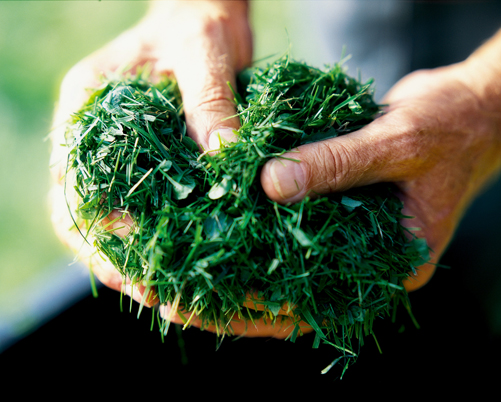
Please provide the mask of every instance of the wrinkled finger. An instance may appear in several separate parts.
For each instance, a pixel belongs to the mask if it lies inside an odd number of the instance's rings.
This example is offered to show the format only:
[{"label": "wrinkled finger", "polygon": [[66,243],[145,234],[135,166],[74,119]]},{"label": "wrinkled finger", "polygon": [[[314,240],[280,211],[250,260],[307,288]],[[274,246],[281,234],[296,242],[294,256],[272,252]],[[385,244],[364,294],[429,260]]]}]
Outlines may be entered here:
[{"label": "wrinkled finger", "polygon": [[[189,49],[195,53],[184,56],[177,66],[175,73],[179,83],[183,101],[188,133],[194,140],[202,146],[204,150],[216,149],[220,148],[220,142],[235,140],[234,130],[239,130],[239,119],[235,117],[236,111],[231,90],[227,84],[229,81],[235,89],[235,73],[224,54],[222,49],[215,49],[213,54],[200,54],[208,44],[200,43],[198,47],[198,55],[195,47]],[[184,64],[186,59],[198,59],[195,63]]]},{"label": "wrinkled finger", "polygon": [[[180,27],[184,40],[173,44],[173,52],[176,56],[172,63],[172,69],[181,89],[188,134],[205,150],[218,149],[223,141],[235,141],[234,131],[240,127],[233,100],[234,96],[228,82],[236,90],[235,75],[239,70],[250,64],[252,51],[250,31],[247,20],[247,5],[243,2],[222,2],[215,6],[208,3],[202,6],[206,8],[202,11],[198,8],[191,12],[204,14],[191,18],[192,24],[188,27]],[[162,57],[158,63],[162,66]]]},{"label": "wrinkled finger", "polygon": [[394,130],[396,118],[392,117],[382,116],[361,130],[340,137],[301,146],[291,152],[287,153],[283,156],[301,161],[299,162],[274,158],[264,165],[261,175],[261,182],[264,190],[269,198],[280,203],[297,202],[305,197],[346,190],[350,188],[388,181],[400,181],[416,169],[422,161],[415,151],[413,142],[417,138],[411,121],[407,127],[401,126]]}]

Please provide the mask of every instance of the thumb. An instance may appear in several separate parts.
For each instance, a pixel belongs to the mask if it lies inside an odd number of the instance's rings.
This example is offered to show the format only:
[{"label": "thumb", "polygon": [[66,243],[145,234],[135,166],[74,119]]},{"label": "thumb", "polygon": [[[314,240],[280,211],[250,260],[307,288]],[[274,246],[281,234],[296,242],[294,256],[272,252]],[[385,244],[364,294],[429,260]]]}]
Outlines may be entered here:
[{"label": "thumb", "polygon": [[409,162],[404,148],[398,139],[401,133],[390,132],[393,125],[388,125],[385,116],[383,116],[361,130],[340,137],[308,144],[300,147],[283,155],[283,157],[300,160],[299,162],[276,158],[269,161],[264,165],[261,174],[261,182],[264,190],[269,198],[280,203],[297,202],[307,196],[343,191],[353,187],[362,186],[384,181],[399,181],[407,174]]}]

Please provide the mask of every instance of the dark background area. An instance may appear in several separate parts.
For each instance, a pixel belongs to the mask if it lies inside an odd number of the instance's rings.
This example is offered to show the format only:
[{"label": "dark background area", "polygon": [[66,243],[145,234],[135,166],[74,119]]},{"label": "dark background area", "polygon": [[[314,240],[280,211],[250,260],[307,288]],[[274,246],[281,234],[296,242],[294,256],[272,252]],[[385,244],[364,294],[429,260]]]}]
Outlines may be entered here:
[{"label": "dark background area", "polygon": [[[378,395],[391,399],[445,394],[451,399],[473,390],[480,401],[498,387],[497,382],[501,371],[497,364],[501,356],[501,269],[499,260],[501,216],[501,184],[499,180],[473,204],[441,262],[451,269],[438,269],[430,284],[410,296],[414,314],[421,327],[416,329],[404,309],[399,312],[396,323],[383,319],[375,325],[375,333],[383,353],[379,352],[373,339],[367,338],[357,363],[348,370],[342,380],[337,379],[340,373],[336,367],[323,376],[319,372],[337,356],[336,350],[326,345],[312,350],[313,336],[304,336],[295,343],[264,339],[225,339],[216,352],[216,335],[191,329],[179,333],[173,325],[163,344],[156,328],[150,332],[151,314],[145,310],[137,320],[135,304],[131,312],[120,312],[119,295],[107,289],[100,289],[98,298],[87,297],[0,355],[2,384],[27,383],[39,390],[59,391],[63,386],[72,388],[78,394],[87,391],[96,392],[95,383],[108,392],[138,390],[147,398],[161,392],[166,399],[179,390],[185,396],[212,396],[228,399],[263,399],[299,397],[303,391],[310,393],[312,398],[368,397]],[[413,24],[409,32],[413,45],[413,69],[434,67],[461,61],[501,26],[501,6],[499,2],[451,3],[416,3]]]},{"label": "dark background area", "polygon": [[[325,375],[319,374],[338,354],[331,346],[324,345],[312,350],[313,336],[303,336],[294,343],[268,339],[225,339],[216,352],[217,336],[192,328],[181,332],[173,324],[163,344],[157,330],[150,331],[151,313],[145,310],[137,320],[135,303],[132,313],[120,311],[118,293],[102,288],[97,299],[88,297],[3,353],[0,360],[3,369],[9,373],[2,375],[2,382],[9,384],[13,381],[24,382],[27,377],[36,389],[50,390],[55,382],[85,392],[84,384],[90,381],[103,384],[105,393],[132,388],[136,390],[144,388],[149,396],[166,392],[164,386],[173,392],[185,389],[186,394],[253,395],[253,399],[269,399],[274,395],[289,398],[300,392],[316,392],[323,389],[322,395],[368,397],[380,392],[390,396],[404,395],[423,396],[444,391],[451,397],[475,390],[477,397],[496,388],[499,375],[497,362],[501,356],[501,337],[490,333],[484,310],[478,298],[464,283],[465,271],[470,269],[468,256],[452,247],[442,261],[453,266],[452,270],[439,270],[431,283],[411,296],[413,312],[422,328],[415,328],[405,310],[400,311],[394,324],[389,319],[378,322],[374,330],[383,353],[379,352],[373,339],[367,338],[357,363],[347,370],[342,380],[337,379],[341,369],[335,368]],[[180,340],[185,346],[179,347]]]}]

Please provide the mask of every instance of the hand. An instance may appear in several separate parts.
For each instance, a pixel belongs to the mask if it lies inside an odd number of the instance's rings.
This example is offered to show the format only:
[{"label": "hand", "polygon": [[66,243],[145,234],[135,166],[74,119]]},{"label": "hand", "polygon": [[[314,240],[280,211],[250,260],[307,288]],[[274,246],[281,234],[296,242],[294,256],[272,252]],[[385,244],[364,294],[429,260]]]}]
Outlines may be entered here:
[{"label": "hand", "polygon": [[[133,73],[136,67],[149,62],[153,69],[153,78],[163,74],[175,74],[182,93],[187,124],[188,134],[205,149],[209,149],[210,133],[217,132],[224,135],[239,127],[238,118],[220,121],[236,113],[227,81],[232,81],[234,88],[236,72],[250,64],[252,51],[251,35],[246,2],[205,1],[195,2],[153,2],[148,14],[138,25],[122,34],[109,44],[78,63],[64,78],[61,88],[59,106],[56,112],[52,137],[54,146],[51,161],[54,184],[52,192],[53,213],[52,217],[56,231],[63,242],[76,252],[81,260],[91,267],[98,278],[108,287],[131,294],[137,301],[141,301],[147,289],[139,283],[133,291],[128,280],[124,289],[123,278],[109,262],[99,257],[93,247],[85,243],[78,230],[68,231],[74,225],[68,213],[64,195],[64,182],[60,179],[65,175],[66,148],[59,145],[65,143],[64,134],[66,124],[71,114],[81,108],[89,95],[86,89],[99,86],[99,75],[109,73],[127,65]],[[122,228],[115,233],[124,236],[132,225],[131,216],[126,217],[113,225]],[[145,305],[150,306],[158,302],[152,291],[150,297],[146,297]],[[113,210],[108,219],[113,219],[119,212]],[[71,192],[72,185],[67,185],[67,193]]]},{"label": "hand", "polygon": [[[65,172],[66,148],[58,145],[65,143],[64,136],[65,126],[71,114],[79,109],[88,98],[87,88],[94,88],[100,85],[98,78],[101,73],[112,72],[127,64],[133,73],[136,67],[148,62],[152,65],[154,78],[161,74],[174,74],[179,84],[183,99],[188,133],[203,149],[219,149],[219,135],[228,140],[233,138],[233,130],[239,127],[238,118],[220,121],[236,113],[227,81],[235,85],[236,72],[250,64],[252,51],[251,34],[247,18],[247,4],[243,2],[179,2],[153,3],[149,13],[137,26],[121,35],[105,47],[81,61],[68,73],[62,84],[59,103],[56,113],[52,140],[54,145],[51,161],[54,184],[51,195],[53,209],[52,220],[59,238],[77,254],[80,260],[87,264],[102,283],[111,288],[123,292],[149,307],[158,303],[154,289],[150,289],[140,283],[131,284],[128,279],[124,280],[111,263],[98,255],[93,247],[85,242],[77,230],[68,231],[73,225],[65,200],[63,176]],[[287,318],[278,320],[275,326],[265,323],[261,318],[253,323],[233,317],[231,327],[235,335],[258,336],[285,338],[294,330],[288,311],[282,310],[279,314]],[[129,215],[110,225],[118,236],[126,236],[133,225],[133,218]],[[169,305],[160,307],[161,314],[176,323],[182,323],[181,319]],[[72,186],[68,184],[66,190],[71,209],[76,210],[77,198],[71,195]],[[102,221],[103,226],[122,215],[118,210],[114,210]],[[263,310],[263,305],[249,301],[247,308]],[[201,320],[195,317],[189,323],[194,326],[201,326]],[[191,313],[182,311],[182,305],[178,311],[189,320]],[[304,333],[312,330],[304,324],[300,323]],[[217,332],[216,326],[209,326],[208,330]]]},{"label": "hand", "polygon": [[[428,71],[419,71],[409,75],[396,84],[383,101],[388,104],[385,114],[363,129],[348,135],[299,147],[295,153],[286,156],[301,160],[301,163],[286,161],[270,161],[263,167],[261,179],[264,190],[271,199],[281,203],[297,202],[308,194],[324,194],[379,182],[395,182],[404,203],[404,214],[415,218],[403,220],[404,226],[421,228],[417,236],[426,238],[432,251],[430,263],[420,267],[416,275],[403,282],[408,292],[424,285],[432,276],[435,266],[450,240],[465,210],[484,185],[499,171],[501,164],[501,109],[497,108],[501,94],[491,83],[499,82],[498,71],[484,75],[485,82],[479,82],[478,52],[472,58],[460,64]],[[495,46],[499,55],[499,36]]]}]

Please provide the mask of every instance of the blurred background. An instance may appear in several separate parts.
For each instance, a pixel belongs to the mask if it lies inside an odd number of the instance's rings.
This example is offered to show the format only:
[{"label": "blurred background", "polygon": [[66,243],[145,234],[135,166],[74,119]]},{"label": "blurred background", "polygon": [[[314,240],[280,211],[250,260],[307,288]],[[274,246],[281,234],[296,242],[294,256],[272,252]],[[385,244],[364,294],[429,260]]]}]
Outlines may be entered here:
[{"label": "blurred background", "polygon": [[[0,1],[0,363],[16,366],[23,359],[25,370],[39,368],[45,359],[54,359],[66,366],[87,358],[97,361],[110,350],[129,356],[130,344],[121,340],[121,334],[150,337],[133,344],[134,349],[147,347],[149,356],[164,353],[178,372],[191,376],[200,375],[194,368],[205,367],[208,359],[227,380],[243,375],[257,375],[254,349],[268,359],[283,361],[283,365],[262,367],[261,374],[273,382],[280,382],[296,374],[318,382],[318,372],[333,359],[311,348],[311,340],[299,341],[300,345],[277,346],[274,341],[241,340],[202,360],[189,341],[193,336],[198,346],[213,351],[215,343],[211,335],[190,331],[179,337],[174,330],[157,351],[158,333],[149,331],[151,317],[136,319],[135,314],[119,313],[119,295],[102,288],[97,299],[91,298],[88,274],[59,243],[52,230],[47,202],[50,144],[46,141],[61,79],[71,66],[139,20],[147,8],[147,1]],[[468,213],[442,262],[452,268],[439,270],[430,284],[410,297],[421,329],[417,331],[403,315],[398,325],[382,324],[378,340],[385,352],[381,356],[374,345],[369,345],[361,362],[342,384],[346,390],[361,379],[369,386],[396,378],[407,386],[425,373],[443,384],[453,385],[461,381],[489,382],[500,370],[483,368],[501,356],[501,265],[498,251],[501,246],[501,184],[497,182],[477,200]],[[365,78],[375,77],[377,99],[402,75],[417,68],[429,68],[461,61],[501,26],[501,5],[495,1],[459,2],[309,1],[253,1],[252,8],[256,59],[283,53],[291,42],[293,56],[318,66],[339,60],[343,44],[354,57],[346,64],[354,75],[359,67]],[[349,7],[347,3],[357,3],[357,7],[374,7],[372,18],[357,16],[360,9]],[[236,355],[243,355],[239,373],[232,374],[231,365]],[[398,368],[389,378],[386,370]],[[372,24],[377,17],[385,23]],[[383,48],[383,39],[391,45]],[[362,43],[360,37],[371,38]]]}]

